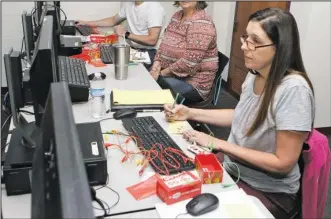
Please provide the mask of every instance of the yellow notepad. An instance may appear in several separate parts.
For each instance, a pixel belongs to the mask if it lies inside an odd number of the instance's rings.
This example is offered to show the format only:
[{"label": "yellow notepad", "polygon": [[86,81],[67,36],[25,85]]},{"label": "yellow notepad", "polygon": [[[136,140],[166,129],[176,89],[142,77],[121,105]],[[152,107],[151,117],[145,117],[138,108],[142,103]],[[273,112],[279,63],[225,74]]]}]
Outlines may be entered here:
[{"label": "yellow notepad", "polygon": [[149,104],[154,105],[170,103],[171,105],[174,101],[174,99],[169,89],[165,90],[121,90],[115,89],[111,92],[113,92],[113,101],[114,105],[147,105]]}]

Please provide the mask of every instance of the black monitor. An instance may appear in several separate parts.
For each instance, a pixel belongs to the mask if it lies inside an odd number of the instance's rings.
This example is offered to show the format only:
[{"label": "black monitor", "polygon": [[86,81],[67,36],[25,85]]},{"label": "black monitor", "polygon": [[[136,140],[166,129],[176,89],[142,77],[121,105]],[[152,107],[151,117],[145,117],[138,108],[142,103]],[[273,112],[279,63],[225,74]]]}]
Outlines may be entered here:
[{"label": "black monitor", "polygon": [[36,125],[39,126],[41,121],[43,110],[45,106],[51,82],[58,82],[58,76],[57,57],[55,51],[53,39],[54,39],[53,18],[52,16],[45,16],[40,31],[35,47],[34,53],[29,73],[30,77],[30,84],[33,102],[34,102],[34,108]]},{"label": "black monitor", "polygon": [[24,11],[22,14],[22,20],[23,32],[25,49],[28,63],[30,64],[31,60],[31,53],[34,49],[34,34],[32,20],[32,16],[31,14]]},{"label": "black monitor", "polygon": [[16,130],[13,134],[12,138],[19,141],[22,146],[35,147],[35,140],[38,134],[33,123],[28,123],[24,116],[20,113],[19,109],[24,106],[24,96],[22,82],[22,71],[21,56],[20,52],[10,49],[9,53],[4,55],[4,60],[6,75],[8,89],[10,102],[10,107],[14,125]]},{"label": "black monitor", "polygon": [[32,172],[32,185],[31,218],[94,218],[90,189],[82,156],[77,130],[74,119],[68,86],[66,82],[59,82],[57,83],[52,83],[48,97],[44,116],[41,125],[42,134],[35,150]]}]

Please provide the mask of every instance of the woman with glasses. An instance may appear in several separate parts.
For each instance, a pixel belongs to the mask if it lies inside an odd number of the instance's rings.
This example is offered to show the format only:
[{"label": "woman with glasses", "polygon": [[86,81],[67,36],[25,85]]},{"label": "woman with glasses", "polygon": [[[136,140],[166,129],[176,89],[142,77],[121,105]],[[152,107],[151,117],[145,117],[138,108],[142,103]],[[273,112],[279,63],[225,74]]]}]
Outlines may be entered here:
[{"label": "woman with glasses", "polygon": [[172,110],[169,105],[165,105],[166,118],[170,120],[194,120],[220,126],[231,126],[231,132],[227,141],[222,140],[194,130],[185,132],[184,137],[191,142],[195,142],[199,145],[211,148],[224,154],[224,168],[235,180],[240,176],[238,186],[244,189],[247,194],[258,197],[276,218],[292,218],[299,215],[301,202],[299,198],[300,176],[298,161],[304,142],[312,130],[315,110],[313,88],[304,67],[301,54],[298,29],[295,19],[290,13],[278,8],[267,8],[250,15],[245,34],[241,38],[242,48],[246,67],[250,70],[242,86],[242,93],[238,104],[234,110],[212,110],[194,109],[181,105],[176,105]]}]

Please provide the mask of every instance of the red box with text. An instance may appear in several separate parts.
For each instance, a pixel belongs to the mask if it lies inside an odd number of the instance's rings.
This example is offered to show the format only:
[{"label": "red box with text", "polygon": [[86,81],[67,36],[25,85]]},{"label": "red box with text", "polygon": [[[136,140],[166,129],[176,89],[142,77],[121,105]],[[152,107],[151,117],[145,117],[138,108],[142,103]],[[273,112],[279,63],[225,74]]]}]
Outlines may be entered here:
[{"label": "red box with text", "polygon": [[161,200],[167,204],[171,204],[187,199],[192,198],[200,194],[201,194],[201,182],[198,177],[189,172],[185,171],[176,175],[166,176],[158,176],[156,188],[156,193]]}]

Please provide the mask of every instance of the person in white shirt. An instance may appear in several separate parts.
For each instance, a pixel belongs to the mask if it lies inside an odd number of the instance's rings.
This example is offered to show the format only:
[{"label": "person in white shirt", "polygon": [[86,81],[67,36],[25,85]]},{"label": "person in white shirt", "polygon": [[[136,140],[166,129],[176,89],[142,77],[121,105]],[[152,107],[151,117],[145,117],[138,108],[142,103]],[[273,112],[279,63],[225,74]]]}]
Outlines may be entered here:
[{"label": "person in white shirt", "polygon": [[[158,41],[159,37],[163,24],[165,16],[164,10],[162,6],[159,2],[153,2],[135,1],[133,2],[124,2],[120,12],[115,15],[111,17],[99,20],[93,21],[84,21],[78,20],[77,25],[86,25],[104,27],[115,27],[115,33],[120,36],[124,36],[128,40],[130,45],[134,48],[149,52],[151,63],[153,63],[156,52],[155,47]],[[128,30],[124,30],[123,26],[119,25],[123,20],[127,20],[128,26]]]}]

